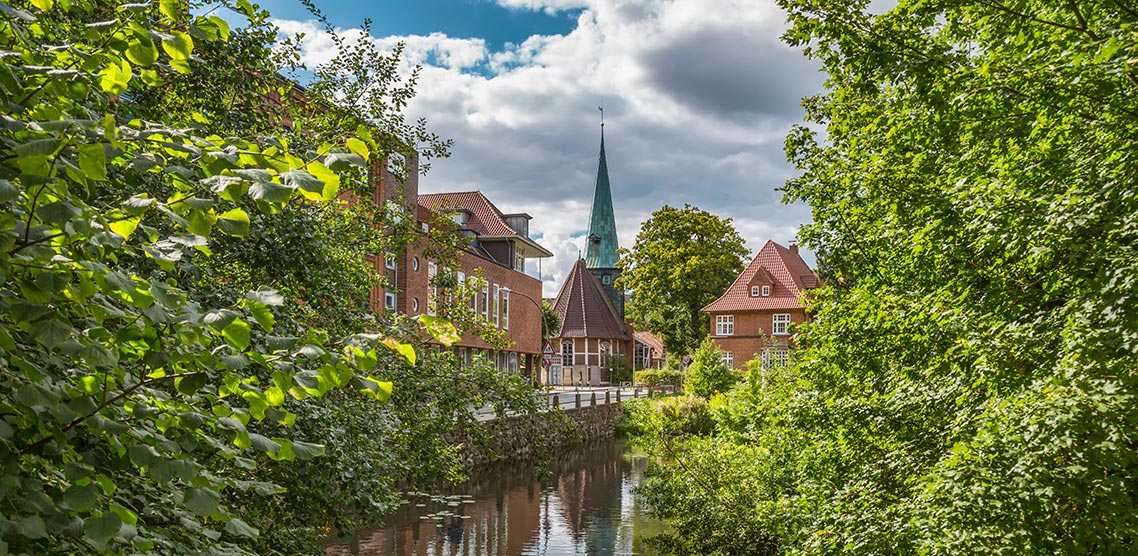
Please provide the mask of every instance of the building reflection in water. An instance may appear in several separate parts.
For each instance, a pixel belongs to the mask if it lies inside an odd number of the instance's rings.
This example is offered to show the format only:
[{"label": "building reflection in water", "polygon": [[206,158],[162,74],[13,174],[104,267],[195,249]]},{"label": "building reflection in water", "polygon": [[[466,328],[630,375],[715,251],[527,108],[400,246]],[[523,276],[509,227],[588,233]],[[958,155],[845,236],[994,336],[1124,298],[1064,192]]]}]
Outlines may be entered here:
[{"label": "building reflection in water", "polygon": [[[350,540],[328,547],[329,556],[523,556],[583,554],[592,556],[643,555],[652,554],[641,538],[663,532],[664,524],[648,517],[642,503],[632,493],[641,480],[646,462],[645,458],[632,456],[625,445],[614,440],[584,445],[560,458],[544,478],[534,478],[534,469],[526,466],[497,466],[476,477],[454,493],[465,495],[465,500],[456,506],[441,505],[418,508],[410,504],[392,518],[388,527],[362,532]],[[456,514],[435,519],[421,517],[442,510]]]}]

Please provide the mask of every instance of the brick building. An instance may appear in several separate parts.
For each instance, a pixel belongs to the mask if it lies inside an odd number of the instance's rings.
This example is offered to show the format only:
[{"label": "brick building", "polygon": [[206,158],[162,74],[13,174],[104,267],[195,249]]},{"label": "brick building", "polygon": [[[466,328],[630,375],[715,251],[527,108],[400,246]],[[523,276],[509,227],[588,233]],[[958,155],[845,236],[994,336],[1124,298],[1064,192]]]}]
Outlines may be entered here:
[{"label": "brick building", "polygon": [[772,364],[786,363],[789,349],[793,347],[792,337],[793,325],[807,320],[808,316],[802,300],[806,292],[818,286],[817,278],[800,256],[796,244],[787,248],[769,240],[759,251],[753,260],[721,297],[701,310],[710,317],[711,338],[723,350],[726,361],[735,368],[743,368],[747,361],[759,355]]},{"label": "brick building", "polygon": [[[376,271],[385,275],[393,288],[375,288],[372,304],[412,316],[439,313],[441,303],[465,303],[489,326],[505,332],[513,344],[509,347],[498,351],[477,335],[466,333],[454,348],[459,359],[465,362],[480,356],[495,363],[499,369],[526,373],[533,376],[540,367],[541,335],[541,312],[537,300],[541,300],[541,282],[525,273],[527,259],[553,256],[550,252],[531,239],[528,233],[530,216],[526,214],[504,214],[480,192],[422,194],[418,192],[417,154],[411,152],[405,162],[406,180],[397,180],[382,170],[374,193],[377,206],[393,202],[402,207],[408,215],[414,215],[416,226],[422,233],[401,253],[390,253],[374,259]],[[447,264],[430,256],[429,246],[431,226],[439,226],[439,215],[453,215],[453,220],[442,224],[449,232],[464,236],[467,247]],[[453,299],[457,284],[465,284],[473,294],[462,300]],[[453,280],[435,280],[443,274],[453,275]],[[453,287],[439,286],[439,282],[449,282]]]}]

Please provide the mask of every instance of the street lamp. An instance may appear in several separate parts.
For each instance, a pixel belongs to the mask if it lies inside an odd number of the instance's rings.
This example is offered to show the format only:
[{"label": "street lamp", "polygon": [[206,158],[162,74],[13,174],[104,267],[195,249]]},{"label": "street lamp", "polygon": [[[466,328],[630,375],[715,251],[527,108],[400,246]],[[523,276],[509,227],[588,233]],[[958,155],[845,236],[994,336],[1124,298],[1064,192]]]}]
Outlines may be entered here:
[{"label": "street lamp", "polygon": [[[538,310],[539,323],[543,320],[542,309],[542,304],[528,295],[511,289],[507,287],[503,287],[499,290],[509,295],[516,294],[532,302]],[[542,349],[539,345],[539,351]]]}]

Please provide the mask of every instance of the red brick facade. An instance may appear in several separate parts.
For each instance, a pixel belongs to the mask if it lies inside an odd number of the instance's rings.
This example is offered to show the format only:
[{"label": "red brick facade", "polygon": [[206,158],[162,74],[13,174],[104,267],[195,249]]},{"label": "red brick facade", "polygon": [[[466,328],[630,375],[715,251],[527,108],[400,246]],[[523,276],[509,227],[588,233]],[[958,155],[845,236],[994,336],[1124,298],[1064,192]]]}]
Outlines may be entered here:
[{"label": "red brick facade", "polygon": [[743,370],[747,361],[759,357],[773,358],[777,361],[784,360],[793,346],[793,335],[798,324],[808,321],[809,316],[803,302],[806,292],[818,285],[817,278],[800,257],[796,245],[786,248],[769,240],[752,262],[720,298],[702,310],[709,315],[711,338],[723,351],[734,368]]}]

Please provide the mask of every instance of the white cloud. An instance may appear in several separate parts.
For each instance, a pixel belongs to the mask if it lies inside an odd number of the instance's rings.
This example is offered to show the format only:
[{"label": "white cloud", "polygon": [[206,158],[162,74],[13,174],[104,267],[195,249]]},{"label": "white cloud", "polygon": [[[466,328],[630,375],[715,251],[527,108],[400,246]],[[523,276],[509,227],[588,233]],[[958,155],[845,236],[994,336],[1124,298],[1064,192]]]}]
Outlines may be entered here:
[{"label": "white cloud", "polygon": [[[482,39],[457,39],[441,35],[372,38],[386,49],[403,40],[408,64],[423,63],[417,94],[408,107],[409,117],[426,116],[430,129],[455,141],[452,158],[434,161],[431,172],[419,182],[425,192],[480,189],[505,212],[526,212],[534,216],[530,229],[556,257],[541,264],[546,296],[554,294],[583,246],[598,152],[598,103],[605,102],[607,152],[621,245],[631,247],[641,223],[663,204],[678,206],[688,203],[732,219],[753,252],[770,238],[786,245],[810,215],[807,206],[780,204],[777,190],[794,171],[785,161],[782,146],[789,125],[802,119],[796,99],[820,90],[822,80],[815,65],[778,41],[785,24],[773,0],[497,0],[500,5],[520,9],[554,11],[582,8],[574,29],[566,35],[534,36],[491,53]],[[278,26],[287,33],[305,31],[305,60],[317,61],[328,57],[331,44],[311,23],[279,21]]]}]

